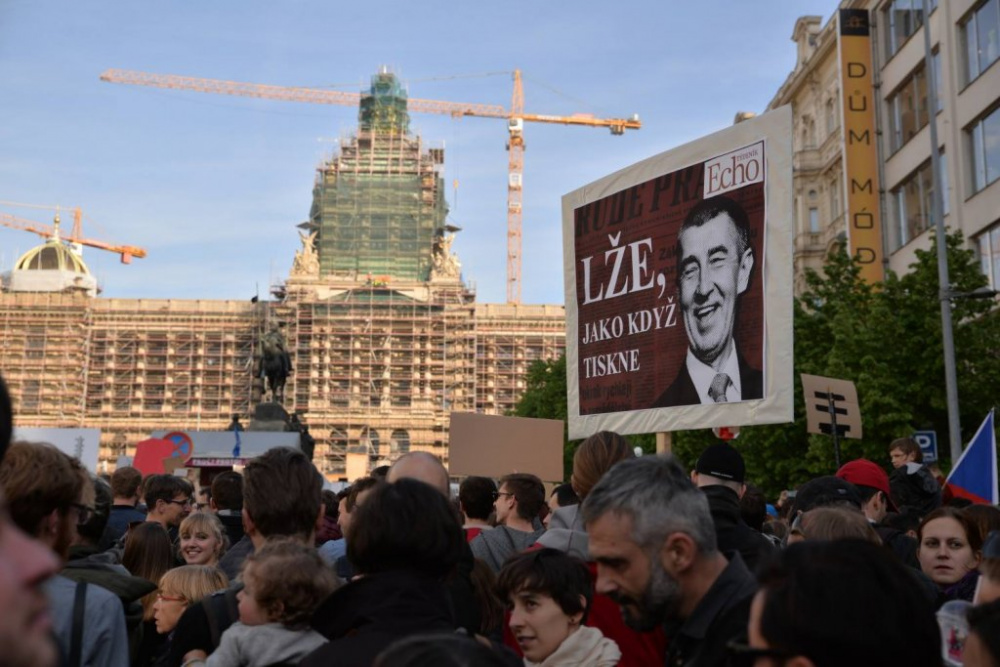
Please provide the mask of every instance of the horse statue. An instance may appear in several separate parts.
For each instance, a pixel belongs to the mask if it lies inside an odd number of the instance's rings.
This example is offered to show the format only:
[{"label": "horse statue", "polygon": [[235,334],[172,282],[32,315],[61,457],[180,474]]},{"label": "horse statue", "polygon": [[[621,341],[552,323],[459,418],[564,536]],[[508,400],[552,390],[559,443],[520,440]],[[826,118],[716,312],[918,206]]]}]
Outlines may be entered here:
[{"label": "horse statue", "polygon": [[270,394],[271,401],[281,404],[284,400],[284,388],[287,378],[292,371],[291,357],[287,349],[284,336],[280,330],[280,325],[272,325],[271,329],[261,337],[261,358],[259,376],[265,379],[265,391]]}]

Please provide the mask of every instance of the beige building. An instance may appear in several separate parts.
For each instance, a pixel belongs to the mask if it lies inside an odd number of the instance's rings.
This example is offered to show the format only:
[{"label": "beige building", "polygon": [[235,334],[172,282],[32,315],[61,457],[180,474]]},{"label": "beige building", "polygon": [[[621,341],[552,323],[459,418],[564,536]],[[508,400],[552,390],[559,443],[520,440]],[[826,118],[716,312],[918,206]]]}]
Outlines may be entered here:
[{"label": "beige building", "polygon": [[[924,18],[920,0],[844,0],[839,8],[866,9],[871,13],[875,95],[883,246],[888,269],[903,273],[914,260],[916,250],[929,247],[933,241],[930,111],[935,111],[942,162],[943,203],[946,226],[963,231],[969,247],[976,250],[993,288],[1000,287],[1000,70],[1000,0],[933,0],[929,23],[938,96],[933,105],[929,99],[924,53]],[[795,269],[797,291],[801,290],[804,269],[818,269],[830,245],[846,230],[840,68],[837,46],[838,24],[836,13],[824,23],[822,17],[808,15],[797,20],[792,36],[797,46],[797,64],[771,102],[769,108],[792,104],[794,114]]]},{"label": "beige building", "polygon": [[247,419],[261,399],[262,381],[254,377],[262,334],[279,324],[294,368],[285,389],[285,409],[300,416],[317,442],[315,462],[330,478],[345,475],[347,452],[367,454],[370,465],[386,464],[411,449],[434,452],[447,462],[448,425],[452,411],[506,414],[522,395],[530,362],[557,358],[565,348],[565,314],[563,306],[478,304],[450,247],[458,229],[447,224],[442,182],[444,149],[430,149],[409,132],[406,95],[391,74],[379,73],[362,101],[359,128],[317,172],[312,205],[288,279],[274,291],[277,301],[238,301],[104,299],[97,296],[88,269],[72,248],[57,240],[27,253],[4,280],[0,300],[0,367],[11,391],[19,426],[101,428],[101,460],[108,467],[156,430],[224,430],[235,414]]}]

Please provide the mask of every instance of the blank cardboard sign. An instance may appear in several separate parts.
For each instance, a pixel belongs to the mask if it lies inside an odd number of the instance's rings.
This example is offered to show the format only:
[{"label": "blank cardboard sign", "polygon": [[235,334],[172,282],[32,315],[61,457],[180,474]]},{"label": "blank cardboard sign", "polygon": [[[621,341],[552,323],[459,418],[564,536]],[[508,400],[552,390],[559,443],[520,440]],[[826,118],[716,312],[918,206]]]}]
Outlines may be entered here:
[{"label": "blank cardboard sign", "polygon": [[473,475],[497,478],[512,472],[531,473],[548,482],[563,481],[563,421],[555,420],[462,413],[451,413],[449,447],[449,471],[452,476],[468,476]]}]

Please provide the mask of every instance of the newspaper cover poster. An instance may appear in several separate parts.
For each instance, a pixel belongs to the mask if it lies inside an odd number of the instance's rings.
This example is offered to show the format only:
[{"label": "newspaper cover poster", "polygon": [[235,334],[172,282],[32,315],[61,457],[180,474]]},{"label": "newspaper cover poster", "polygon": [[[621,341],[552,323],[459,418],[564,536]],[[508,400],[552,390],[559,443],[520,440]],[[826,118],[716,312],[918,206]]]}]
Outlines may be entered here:
[{"label": "newspaper cover poster", "polygon": [[573,209],[576,298],[576,365],[580,416],[661,408],[751,401],[764,398],[766,360],[764,313],[766,141],[760,140],[628,187]]}]

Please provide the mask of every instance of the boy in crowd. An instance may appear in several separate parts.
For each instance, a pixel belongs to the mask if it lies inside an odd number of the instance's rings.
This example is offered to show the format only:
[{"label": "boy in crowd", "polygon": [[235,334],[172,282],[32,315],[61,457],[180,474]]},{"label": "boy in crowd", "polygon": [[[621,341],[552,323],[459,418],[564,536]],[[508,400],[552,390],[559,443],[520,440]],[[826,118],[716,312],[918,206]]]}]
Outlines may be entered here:
[{"label": "boy in crowd", "polygon": [[889,446],[890,459],[894,469],[890,476],[890,487],[892,501],[902,513],[908,509],[923,517],[942,505],[942,494],[940,485],[929,469],[923,465],[923,456],[919,445],[910,437],[895,439]]},{"label": "boy in crowd", "polygon": [[194,651],[186,657],[185,665],[215,667],[256,667],[297,662],[328,640],[309,627],[309,619],[322,601],[335,590],[339,582],[331,570],[314,550],[294,541],[280,540],[265,545],[261,550],[247,557],[242,574],[243,588],[238,594],[239,621],[233,624],[223,633],[219,647],[206,660],[204,651]]}]

